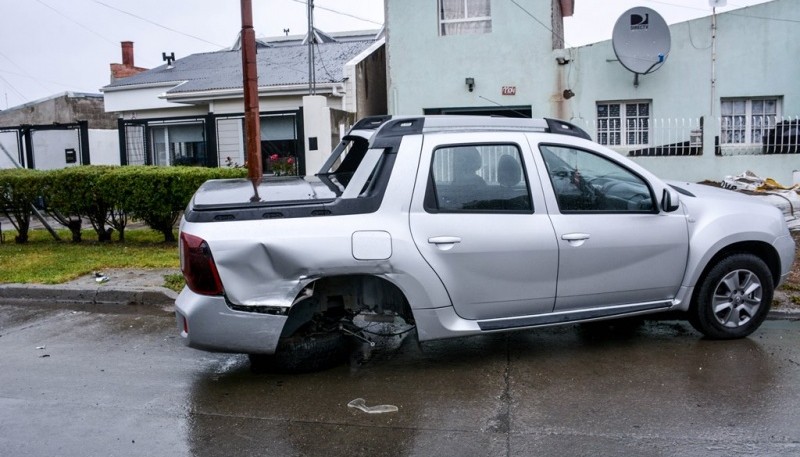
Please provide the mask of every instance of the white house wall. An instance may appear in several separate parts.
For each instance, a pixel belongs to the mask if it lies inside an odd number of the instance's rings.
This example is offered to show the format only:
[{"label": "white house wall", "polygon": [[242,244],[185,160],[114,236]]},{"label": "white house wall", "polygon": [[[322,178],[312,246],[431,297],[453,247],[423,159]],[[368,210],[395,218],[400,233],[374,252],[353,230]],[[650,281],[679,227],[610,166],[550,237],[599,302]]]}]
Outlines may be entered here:
[{"label": "white house wall", "polygon": [[[499,105],[531,105],[534,116],[551,116],[550,112],[558,111],[561,90],[552,45],[551,32],[536,22],[512,2],[496,1],[491,2],[492,32],[483,34],[439,36],[437,2],[429,0],[387,0],[386,5],[388,78],[389,82],[388,105],[390,114],[421,114],[425,108],[461,107],[495,107]],[[518,0],[519,4],[546,24],[551,23],[551,2],[540,0]],[[502,86],[516,86],[516,96],[502,96]],[[469,92],[465,82],[466,77],[474,78],[475,84],[473,92]]]},{"label": "white house wall", "polygon": [[94,129],[89,129],[90,164],[95,165],[120,165],[119,140],[119,135],[117,130]]},{"label": "white house wall", "polygon": [[18,140],[18,136],[16,131],[10,131],[4,132],[0,131],[0,158],[0,169],[18,168],[24,165],[21,161],[19,156],[21,145]]},{"label": "white house wall", "polygon": [[124,119],[154,119],[180,117],[197,116],[204,116],[208,114],[208,109],[206,105],[178,105],[174,104],[169,108],[142,110],[138,110],[126,111],[121,113]]},{"label": "white house wall", "polygon": [[[796,57],[800,35],[796,22],[762,19],[767,18],[799,18],[796,0],[777,0],[753,7],[736,10],[736,14],[717,14],[717,31],[716,89],[712,101],[711,76],[711,17],[671,25],[671,51],[665,64],[653,74],[640,76],[638,89],[633,84],[634,76],[617,62],[610,40],[571,50],[574,58],[567,85],[577,94],[568,103],[573,121],[594,123],[597,101],[651,100],[651,119],[704,119],[704,149],[702,157],[634,157],[637,162],[663,177],[693,181],[708,179],[719,180],[725,176],[749,170],[790,183],[792,178],[792,170],[800,168],[797,154],[715,156],[714,139],[719,133],[720,98],[782,96],[782,115],[792,117],[800,115],[800,87],[797,83],[797,76],[800,72],[800,61]],[[648,5],[658,11],[659,5]]]},{"label": "white house wall", "polygon": [[[72,129],[67,129],[63,130],[40,130],[32,132],[32,140],[34,155],[34,164],[36,169],[41,170],[46,170],[59,169],[67,167],[80,165],[81,150],[80,148],[79,131]],[[69,164],[66,161],[66,149],[74,149],[76,156],[76,162]]]},{"label": "white house wall", "polygon": [[176,85],[170,85],[166,86],[148,87],[145,88],[139,87],[135,89],[125,90],[106,90],[104,94],[105,112],[126,112],[167,108],[174,108],[175,104],[171,103],[159,97],[164,93]]}]

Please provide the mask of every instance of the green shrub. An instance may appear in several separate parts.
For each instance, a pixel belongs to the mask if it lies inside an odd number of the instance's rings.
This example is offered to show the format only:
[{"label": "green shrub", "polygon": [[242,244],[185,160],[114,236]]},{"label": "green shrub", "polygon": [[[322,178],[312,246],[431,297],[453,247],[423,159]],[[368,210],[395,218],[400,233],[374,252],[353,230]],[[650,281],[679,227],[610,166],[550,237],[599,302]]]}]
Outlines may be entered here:
[{"label": "green shrub", "polygon": [[98,236],[98,241],[110,241],[112,229],[107,227],[111,212],[114,207],[108,191],[102,184],[101,178],[105,175],[112,174],[117,167],[107,166],[89,166],[70,167],[50,172],[49,181],[45,189],[45,199],[50,209],[79,222],[67,224],[73,234],[73,241],[80,242],[80,221],[82,217],[87,218]]},{"label": "green shrub", "polygon": [[20,243],[26,242],[30,219],[30,203],[43,196],[50,212],[57,220],[70,229],[74,241],[80,241],[82,218],[88,219],[101,241],[111,240],[112,228],[118,232],[120,241],[124,241],[125,228],[129,218],[144,221],[149,227],[162,233],[166,241],[175,241],[173,227],[198,187],[208,179],[239,178],[245,177],[247,170],[224,168],[139,166],[97,166],[87,165],[49,171],[21,170],[0,170],[0,196],[2,204],[11,211],[19,232],[17,239]]},{"label": "green shrub", "polygon": [[192,167],[125,166],[118,170],[119,175],[114,191],[122,206],[131,217],[142,220],[153,229],[162,233],[166,241],[175,241],[173,229],[181,213],[185,209],[194,193],[201,184],[210,179],[240,177],[245,176],[246,170]]},{"label": "green shrub", "polygon": [[6,169],[0,171],[0,206],[8,213],[17,231],[15,238],[15,243],[27,243],[30,225],[30,220],[33,202],[41,195],[46,173],[41,171],[25,169]]}]

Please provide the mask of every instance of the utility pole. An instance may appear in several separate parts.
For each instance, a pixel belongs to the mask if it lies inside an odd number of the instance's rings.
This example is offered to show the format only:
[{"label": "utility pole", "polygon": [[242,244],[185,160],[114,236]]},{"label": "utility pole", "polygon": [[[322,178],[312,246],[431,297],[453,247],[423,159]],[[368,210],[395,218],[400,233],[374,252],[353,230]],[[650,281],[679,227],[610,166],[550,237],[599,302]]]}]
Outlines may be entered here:
[{"label": "utility pole", "polygon": [[316,41],[316,36],[314,26],[313,14],[314,4],[314,0],[308,0],[307,4],[308,6],[308,30],[307,43],[308,47],[309,87],[309,95],[316,95],[315,67],[314,63],[315,59],[315,52],[314,45]]},{"label": "utility pole", "polygon": [[258,84],[255,36],[253,25],[251,0],[241,0],[242,29],[241,34],[241,46],[243,77],[243,87],[245,118],[245,133],[246,153],[248,168],[248,177],[253,184],[254,194],[250,201],[259,201],[258,188],[263,176],[261,150]]},{"label": "utility pole", "polygon": [[716,11],[716,7],[712,7],[712,18],[711,22],[712,34],[711,38],[712,40],[711,72],[711,101],[710,112],[713,119],[714,114],[716,91],[716,63],[717,53],[716,38],[717,32]]}]

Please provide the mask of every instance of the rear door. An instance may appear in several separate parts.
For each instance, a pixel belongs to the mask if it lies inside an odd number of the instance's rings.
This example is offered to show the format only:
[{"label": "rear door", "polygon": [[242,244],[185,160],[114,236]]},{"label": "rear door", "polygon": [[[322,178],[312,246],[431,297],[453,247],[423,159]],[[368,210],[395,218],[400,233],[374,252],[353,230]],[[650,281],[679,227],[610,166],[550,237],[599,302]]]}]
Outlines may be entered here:
[{"label": "rear door", "polygon": [[526,138],[520,133],[429,134],[425,138],[413,198],[410,217],[411,232],[417,248],[445,285],[457,314],[466,319],[487,319],[527,315],[551,312],[554,305],[558,264],[558,247],[553,229],[546,211],[541,186]]}]

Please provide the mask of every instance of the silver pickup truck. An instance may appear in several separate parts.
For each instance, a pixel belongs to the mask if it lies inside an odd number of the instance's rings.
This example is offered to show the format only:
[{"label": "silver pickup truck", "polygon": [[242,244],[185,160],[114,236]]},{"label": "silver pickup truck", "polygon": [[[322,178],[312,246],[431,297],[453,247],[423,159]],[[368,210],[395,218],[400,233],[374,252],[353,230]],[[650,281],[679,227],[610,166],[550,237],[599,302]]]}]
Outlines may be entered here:
[{"label": "silver pickup truck", "polygon": [[372,328],[415,329],[419,341],[679,311],[706,337],[720,339],[743,338],[758,328],[769,310],[774,290],[789,273],[796,248],[780,211],[754,198],[704,185],[664,182],[628,159],[591,141],[585,132],[567,122],[545,119],[431,116],[398,118],[384,117],[362,119],[345,137],[318,174],[312,177],[266,177],[257,189],[247,180],[207,181],[192,198],[180,226],[181,267],[187,284],[175,303],[178,327],[189,346],[199,349],[250,354],[253,363],[267,361],[293,369],[319,369],[341,360],[347,338],[369,340]]}]

